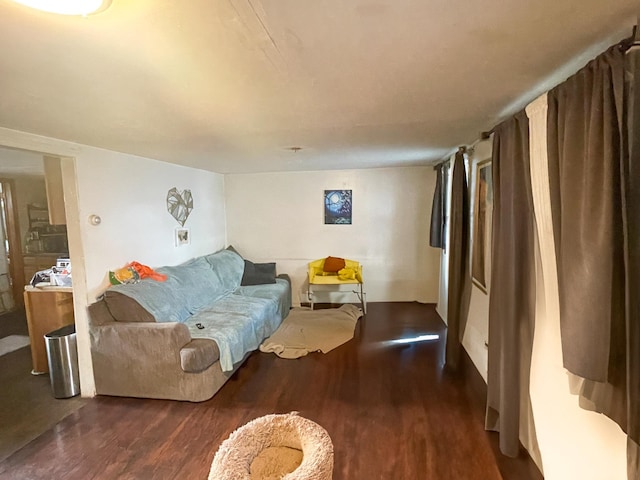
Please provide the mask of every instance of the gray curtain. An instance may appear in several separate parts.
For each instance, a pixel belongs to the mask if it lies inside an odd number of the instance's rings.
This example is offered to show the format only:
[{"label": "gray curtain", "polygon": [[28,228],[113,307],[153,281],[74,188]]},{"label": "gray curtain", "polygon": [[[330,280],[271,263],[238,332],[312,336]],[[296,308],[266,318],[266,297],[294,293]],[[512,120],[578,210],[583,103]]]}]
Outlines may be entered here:
[{"label": "gray curtain", "polygon": [[514,457],[519,453],[520,410],[521,402],[528,402],[528,373],[530,368],[535,308],[535,236],[533,204],[529,162],[529,124],[527,114],[523,111],[494,128],[492,163],[493,187],[492,264],[489,309],[489,336],[486,429],[500,432],[500,448],[503,454]]},{"label": "gray curtain", "polygon": [[603,54],[562,84],[550,91],[548,97],[548,149],[552,212],[558,268],[563,359],[565,368],[583,378],[601,382],[609,378],[609,356],[620,353],[624,359],[624,345],[617,344],[612,334],[621,333],[620,319],[624,319],[622,225],[620,178],[620,162],[622,150],[622,118],[624,78],[624,53],[617,46]]},{"label": "gray curtain", "polygon": [[446,220],[446,196],[447,186],[444,180],[445,164],[442,163],[435,167],[437,177],[432,206],[430,230],[430,246],[437,248],[446,248],[445,222]]},{"label": "gray curtain", "polygon": [[461,343],[467,319],[470,296],[471,284],[469,273],[469,197],[464,160],[464,151],[462,148],[456,153],[453,167],[450,215],[449,276],[447,317],[446,366],[453,370],[458,369],[461,351]]},{"label": "gray curtain", "polygon": [[582,387],[580,405],[605,414],[617,422],[629,436],[629,479],[638,479],[638,445],[640,430],[638,419],[640,323],[638,300],[640,264],[640,245],[638,163],[640,159],[638,133],[638,106],[632,95],[637,78],[637,54],[631,53],[625,58],[624,50],[619,45],[611,48],[549,93],[548,126],[548,148],[552,211],[558,268],[563,364],[569,371],[585,379]]}]

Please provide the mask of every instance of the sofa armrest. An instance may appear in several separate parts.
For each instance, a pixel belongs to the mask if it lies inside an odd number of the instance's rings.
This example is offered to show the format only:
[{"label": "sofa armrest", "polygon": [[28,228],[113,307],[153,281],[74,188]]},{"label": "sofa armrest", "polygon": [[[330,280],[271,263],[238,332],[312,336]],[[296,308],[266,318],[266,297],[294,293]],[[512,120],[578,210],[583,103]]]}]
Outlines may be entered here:
[{"label": "sofa armrest", "polygon": [[287,274],[278,274],[276,278],[282,279],[286,280],[289,284],[290,288],[292,284],[290,276]]},{"label": "sofa armrest", "polygon": [[101,384],[101,379],[108,379],[114,383],[118,381],[118,377],[140,378],[146,376],[156,376],[160,372],[168,370],[181,370],[180,350],[191,341],[190,334],[186,325],[172,322],[162,323],[135,323],[109,322],[102,325],[93,327],[91,331],[93,366],[97,384]]},{"label": "sofa armrest", "polygon": [[177,391],[181,388],[176,382],[182,372],[180,350],[192,340],[186,325],[172,322],[160,323],[142,322],[138,323],[108,322],[98,326],[94,326],[90,329],[93,367],[97,394],[154,398],[166,398],[167,392],[172,389]]}]

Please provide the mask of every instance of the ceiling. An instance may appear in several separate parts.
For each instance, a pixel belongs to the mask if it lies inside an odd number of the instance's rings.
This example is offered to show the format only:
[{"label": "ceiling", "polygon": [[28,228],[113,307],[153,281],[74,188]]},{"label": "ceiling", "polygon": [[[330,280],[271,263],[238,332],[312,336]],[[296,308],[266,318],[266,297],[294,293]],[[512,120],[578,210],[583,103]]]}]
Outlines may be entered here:
[{"label": "ceiling", "polygon": [[533,2],[518,0],[384,0],[114,0],[108,11],[86,18],[60,16],[33,11],[6,0],[0,2],[0,126],[222,173],[363,168],[432,164],[460,145],[467,144],[572,72],[557,70],[590,48],[603,48],[629,35],[639,12],[637,0],[541,0]]}]

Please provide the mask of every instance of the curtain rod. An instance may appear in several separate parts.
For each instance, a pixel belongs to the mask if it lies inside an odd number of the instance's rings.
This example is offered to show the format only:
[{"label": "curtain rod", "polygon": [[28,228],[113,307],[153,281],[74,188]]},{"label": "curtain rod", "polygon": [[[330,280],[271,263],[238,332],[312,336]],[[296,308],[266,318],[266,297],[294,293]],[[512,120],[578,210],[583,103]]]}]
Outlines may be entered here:
[{"label": "curtain rod", "polygon": [[[453,153],[447,157],[439,162],[437,164],[433,165],[433,169],[436,170],[440,168],[443,165],[451,162],[451,158],[450,158]],[[464,146],[466,145],[462,145],[457,148],[456,154],[457,153],[459,152],[466,153],[470,151],[473,150],[473,145],[472,147]]]},{"label": "curtain rod", "polygon": [[630,49],[635,47],[640,49],[640,14],[638,17],[637,24],[634,26],[632,36],[620,42],[621,47],[626,51],[630,50]]},{"label": "curtain rod", "polygon": [[[627,51],[632,48],[640,48],[640,14],[637,18],[637,22],[633,29],[632,35],[620,41],[617,45],[625,51]],[[478,141],[481,141],[489,139],[491,135],[495,132],[496,126],[494,126],[491,130],[485,131],[480,132]]]}]

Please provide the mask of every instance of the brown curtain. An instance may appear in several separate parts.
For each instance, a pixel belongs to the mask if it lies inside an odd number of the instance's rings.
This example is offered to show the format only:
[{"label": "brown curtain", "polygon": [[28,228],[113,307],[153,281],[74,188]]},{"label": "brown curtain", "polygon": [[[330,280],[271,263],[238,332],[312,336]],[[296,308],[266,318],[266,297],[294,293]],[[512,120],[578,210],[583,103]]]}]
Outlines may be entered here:
[{"label": "brown curtain", "polygon": [[494,195],[492,235],[492,266],[489,309],[488,395],[487,400],[486,429],[500,432],[500,448],[503,454],[514,457],[519,454],[520,409],[522,399],[522,391],[528,392],[528,376],[522,373],[530,370],[535,308],[535,241],[534,216],[529,161],[529,124],[527,114],[523,111],[494,128],[492,167]]},{"label": "brown curtain", "polygon": [[469,274],[469,197],[464,160],[464,149],[459,149],[455,156],[453,168],[450,214],[449,283],[448,290],[446,357],[446,366],[453,370],[457,369],[460,358],[462,336],[465,328],[469,305],[471,284]]},{"label": "brown curtain", "polygon": [[640,321],[638,291],[640,226],[638,220],[639,196],[638,189],[638,127],[629,122],[638,122],[637,105],[630,99],[637,79],[632,72],[638,68],[632,53],[626,58],[621,46],[613,46],[548,94],[548,149],[552,215],[555,235],[560,301],[560,321],[564,367],[585,380],[582,387],[580,405],[605,414],[618,423],[629,436],[629,479],[638,479],[637,447],[640,431],[638,420]]},{"label": "brown curtain", "polygon": [[626,227],[626,246],[625,250],[626,272],[626,327],[627,337],[626,341],[627,351],[627,433],[629,437],[628,444],[628,479],[633,480],[640,480],[640,305],[639,297],[640,287],[640,33],[638,25],[635,30],[635,35],[638,46],[629,50],[626,55],[626,62],[628,102],[628,160],[623,163],[622,175],[624,179],[625,193],[623,200],[623,208]]},{"label": "brown curtain", "polygon": [[445,222],[446,218],[446,196],[447,186],[444,182],[444,172],[446,171],[445,164],[443,163],[435,167],[437,177],[432,206],[430,230],[430,246],[437,248],[446,248]]}]

